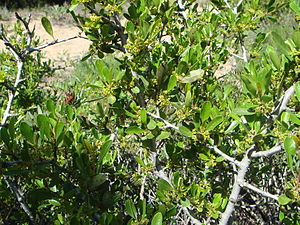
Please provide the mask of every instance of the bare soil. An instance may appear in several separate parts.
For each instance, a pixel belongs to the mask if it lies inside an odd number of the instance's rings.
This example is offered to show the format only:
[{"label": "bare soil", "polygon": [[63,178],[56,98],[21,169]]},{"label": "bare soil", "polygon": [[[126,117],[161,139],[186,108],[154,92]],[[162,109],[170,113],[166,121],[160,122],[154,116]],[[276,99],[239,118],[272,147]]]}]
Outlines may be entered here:
[{"label": "bare soil", "polygon": [[[77,38],[69,41],[57,44],[50,46],[43,50],[45,54],[45,60],[50,59],[59,65],[60,62],[64,62],[68,60],[74,60],[82,57],[85,52],[87,52],[90,44],[90,41],[81,38]],[[52,25],[54,34],[54,38],[60,40],[78,35],[80,32],[79,28],[72,24],[63,24],[55,22]],[[42,44],[44,44],[53,41],[53,38],[46,32],[42,26],[41,21],[42,15],[33,15],[31,23],[30,22],[31,27],[35,26],[35,32],[36,36],[40,38]],[[6,21],[0,21],[0,23],[11,25],[15,23],[16,19],[13,17]],[[0,40],[0,50],[3,50],[5,47],[3,41]]]}]

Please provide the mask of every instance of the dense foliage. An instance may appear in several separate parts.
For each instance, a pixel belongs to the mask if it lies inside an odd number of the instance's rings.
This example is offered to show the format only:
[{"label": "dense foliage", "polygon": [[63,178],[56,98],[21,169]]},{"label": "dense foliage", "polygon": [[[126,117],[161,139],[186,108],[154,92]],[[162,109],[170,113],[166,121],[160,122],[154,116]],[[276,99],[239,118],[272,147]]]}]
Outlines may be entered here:
[{"label": "dense foliage", "polygon": [[[5,32],[0,36],[7,44],[16,59],[10,62],[11,56],[1,66],[2,94],[11,93],[15,100],[8,117],[1,124],[1,156],[0,211],[2,222],[6,224],[153,224],[300,224],[300,179],[299,160],[300,92],[299,69],[300,34],[297,21],[300,15],[300,6],[298,2],[254,0],[236,1],[214,0],[207,7],[201,8],[195,1],[135,0],[127,2],[119,0],[73,0],[69,10],[78,26],[92,42],[89,54],[82,60],[90,60],[90,70],[75,79],[64,99],[49,96],[42,105],[35,94],[37,90],[30,84],[43,75],[43,64],[31,56],[29,36],[18,33],[24,39],[23,46],[5,38]],[[265,23],[276,23],[282,9],[295,16],[293,31],[285,41],[278,33],[262,29]],[[229,73],[218,75],[219,68],[233,56],[239,65]],[[22,75],[26,83],[18,82],[13,91],[10,86],[18,69],[23,69]],[[89,16],[77,15],[76,8],[80,4],[90,12]],[[5,119],[8,102],[1,99],[1,116]],[[53,36],[51,25],[44,17],[42,23],[48,33]],[[25,92],[28,99],[25,103],[18,100]]]}]

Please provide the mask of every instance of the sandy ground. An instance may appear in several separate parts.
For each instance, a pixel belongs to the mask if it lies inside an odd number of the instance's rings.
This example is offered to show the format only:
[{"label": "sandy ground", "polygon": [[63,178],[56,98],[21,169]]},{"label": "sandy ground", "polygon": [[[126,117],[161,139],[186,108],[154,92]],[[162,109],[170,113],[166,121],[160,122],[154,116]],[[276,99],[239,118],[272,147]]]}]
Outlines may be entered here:
[{"label": "sandy ground", "polygon": [[[53,45],[46,48],[42,51],[45,53],[45,60],[50,59],[54,62],[54,66],[59,66],[66,67],[65,73],[69,73],[67,72],[70,71],[70,62],[74,60],[82,58],[84,54],[89,50],[90,41],[81,38],[77,38],[69,41]],[[80,31],[75,25],[59,23],[59,21],[52,21],[51,20],[54,34],[54,38],[60,40],[78,35]],[[53,38],[46,32],[42,26],[41,21],[42,15],[37,12],[32,16],[31,27],[35,26],[36,28],[35,34],[40,38],[42,44],[53,41]],[[224,64],[219,67],[215,74],[216,77],[221,77],[228,73],[232,70],[236,63],[235,59],[231,56],[228,61]],[[7,21],[0,21],[0,23],[12,25],[16,22],[16,18],[12,17]],[[2,41],[0,39],[0,50],[3,50],[5,47]]]},{"label": "sandy ground", "polygon": [[[45,54],[45,59],[50,59],[59,64],[59,62],[63,62],[67,60],[73,60],[82,57],[85,52],[87,52],[90,44],[90,41],[80,38],[72,40],[47,47],[43,51]],[[81,31],[74,25],[65,25],[54,23],[52,25],[53,28],[54,38],[59,40],[75,36]],[[31,23],[32,28],[35,24],[36,29],[35,33],[40,39],[42,44],[53,41],[53,38],[46,32],[42,26],[41,21],[42,16],[36,17],[38,16],[33,16]],[[7,24],[13,24],[17,21],[13,18],[7,21],[0,21],[0,23]],[[0,50],[5,48],[3,41],[0,40]]]}]

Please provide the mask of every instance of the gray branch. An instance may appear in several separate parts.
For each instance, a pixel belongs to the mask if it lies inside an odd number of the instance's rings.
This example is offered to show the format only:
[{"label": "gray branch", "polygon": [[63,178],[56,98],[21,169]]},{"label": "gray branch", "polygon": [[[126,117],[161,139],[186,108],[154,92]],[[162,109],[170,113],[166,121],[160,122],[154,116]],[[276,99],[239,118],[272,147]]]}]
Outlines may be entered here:
[{"label": "gray branch", "polygon": [[229,201],[224,212],[222,214],[221,221],[220,219],[219,225],[226,225],[231,217],[240,194],[241,188],[241,184],[245,182],[245,178],[246,174],[251,162],[249,155],[253,150],[252,146],[250,149],[248,149],[239,165],[238,173],[234,180],[234,182],[231,193],[229,199]]},{"label": "gray branch", "polygon": [[273,116],[274,114],[274,119],[278,118],[278,117],[283,111],[287,109],[287,106],[291,98],[295,91],[295,89],[294,85],[290,87],[289,87],[284,94],[280,99],[279,101],[280,101],[278,105],[277,105],[272,113]]},{"label": "gray branch", "polygon": [[166,120],[157,115],[153,114],[149,112],[147,112],[148,115],[165,123],[166,127],[165,125],[163,128],[171,128],[177,131],[179,131],[179,127],[176,127],[178,126],[172,124]]},{"label": "gray branch", "polygon": [[276,153],[281,151],[282,149],[281,145],[277,145],[268,150],[259,152],[253,152],[251,156],[252,158],[265,157],[270,156]]},{"label": "gray branch", "polygon": [[246,182],[242,182],[244,183],[240,183],[241,186],[249,189],[257,193],[258,193],[263,196],[266,197],[273,199],[277,201],[278,201],[278,196],[262,190]]}]

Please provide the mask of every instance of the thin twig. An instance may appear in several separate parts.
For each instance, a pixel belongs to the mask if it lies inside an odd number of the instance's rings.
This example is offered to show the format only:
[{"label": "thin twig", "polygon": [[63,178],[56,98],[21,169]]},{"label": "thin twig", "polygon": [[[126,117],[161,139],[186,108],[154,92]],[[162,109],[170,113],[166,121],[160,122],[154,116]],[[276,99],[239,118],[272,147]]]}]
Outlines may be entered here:
[{"label": "thin twig", "polygon": [[45,44],[38,47],[33,48],[29,48],[27,52],[27,54],[29,54],[35,51],[39,51],[43,49],[56,44],[61,43],[72,40],[78,38],[82,38],[88,40],[89,40],[89,39],[85,37],[80,35],[75,35],[77,36],[70,37],[65,39],[59,40],[58,39],[51,42],[49,42]]},{"label": "thin twig", "polygon": [[178,131],[179,131],[179,127],[176,126],[172,124],[166,120],[157,115],[153,114],[154,113],[147,112],[148,115],[165,123],[167,125],[163,127],[166,128],[172,128]]},{"label": "thin twig", "polygon": [[241,162],[229,156],[225,153],[220,150],[215,146],[211,147],[213,146],[209,146],[209,148],[213,150],[218,154],[225,158],[225,159],[238,166],[240,166]]},{"label": "thin twig", "polygon": [[244,182],[240,183],[241,186],[249,189],[255,192],[260,194],[261,195],[265,197],[271,198],[277,201],[278,201],[278,196],[262,190],[246,182]]},{"label": "thin twig", "polygon": [[23,193],[17,186],[9,177],[4,175],[4,180],[11,191],[15,196],[21,207],[25,213],[26,213],[30,220],[32,224],[37,224],[34,217],[29,208],[26,202],[25,202]]}]

